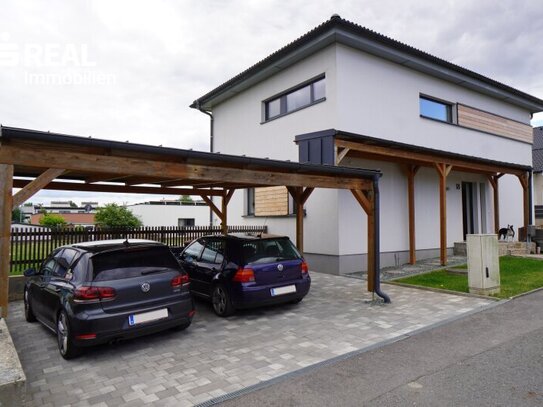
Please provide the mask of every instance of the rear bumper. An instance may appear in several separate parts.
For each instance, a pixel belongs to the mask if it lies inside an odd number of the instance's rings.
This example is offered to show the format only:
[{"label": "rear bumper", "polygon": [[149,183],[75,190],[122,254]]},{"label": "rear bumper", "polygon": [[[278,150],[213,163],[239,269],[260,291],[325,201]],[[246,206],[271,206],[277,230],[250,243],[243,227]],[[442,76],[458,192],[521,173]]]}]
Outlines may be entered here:
[{"label": "rear bumper", "polygon": [[[239,309],[278,304],[298,300],[306,296],[310,290],[311,280],[309,276],[296,280],[289,281],[281,284],[275,284],[260,286],[255,286],[240,284],[233,284],[231,288],[231,295],[233,304],[235,308]],[[272,288],[285,287],[283,286],[296,285],[296,292],[282,295],[272,296],[271,292]]]},{"label": "rear bumper", "polygon": [[[71,315],[70,322],[74,344],[78,346],[91,346],[109,342],[114,340],[127,339],[154,333],[167,329],[183,325],[190,325],[194,311],[194,306],[192,297],[188,296],[184,296],[180,300],[145,309],[139,309],[135,312],[106,313],[102,311],[88,312],[82,312]],[[131,326],[129,324],[129,316],[157,310],[166,308],[168,311],[168,316],[159,320],[151,321]],[[77,336],[95,334],[96,338],[84,339],[78,339]]]}]

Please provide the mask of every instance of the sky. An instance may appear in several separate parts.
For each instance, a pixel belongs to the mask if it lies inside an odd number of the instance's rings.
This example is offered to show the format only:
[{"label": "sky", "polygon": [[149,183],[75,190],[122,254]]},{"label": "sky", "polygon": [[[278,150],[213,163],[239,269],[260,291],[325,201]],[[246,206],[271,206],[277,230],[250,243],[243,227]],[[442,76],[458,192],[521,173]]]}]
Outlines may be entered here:
[{"label": "sky", "polygon": [[[539,52],[543,30],[543,8],[538,0],[463,1],[407,0],[287,1],[270,0],[128,1],[122,0],[50,1],[0,0],[0,121],[1,125],[147,144],[209,151],[209,117],[188,107],[194,100],[336,14],[344,18],[540,98],[543,98],[543,53]],[[62,200],[130,203],[162,198],[153,196],[42,191],[30,200],[35,203]],[[532,126],[543,126],[543,114],[535,114]]]}]

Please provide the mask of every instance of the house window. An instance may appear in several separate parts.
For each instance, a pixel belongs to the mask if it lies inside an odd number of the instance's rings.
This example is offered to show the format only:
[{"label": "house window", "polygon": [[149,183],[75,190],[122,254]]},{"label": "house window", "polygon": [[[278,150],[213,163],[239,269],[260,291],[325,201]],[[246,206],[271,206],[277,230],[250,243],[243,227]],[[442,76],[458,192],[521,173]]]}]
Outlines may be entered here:
[{"label": "house window", "polygon": [[429,118],[449,123],[453,123],[453,114],[452,104],[422,96],[421,95],[419,99],[420,109],[420,115],[423,117]]},{"label": "house window", "polygon": [[255,215],[255,189],[253,188],[248,188],[246,191],[246,215],[252,216]]},{"label": "house window", "polygon": [[318,102],[325,100],[326,87],[325,86],[325,78],[322,76],[314,80],[305,83],[270,99],[264,102],[265,108],[265,119],[266,121],[274,118],[306,107]]},{"label": "house window", "polygon": [[178,218],[178,226],[180,227],[191,226],[195,226],[195,219],[193,218]]}]

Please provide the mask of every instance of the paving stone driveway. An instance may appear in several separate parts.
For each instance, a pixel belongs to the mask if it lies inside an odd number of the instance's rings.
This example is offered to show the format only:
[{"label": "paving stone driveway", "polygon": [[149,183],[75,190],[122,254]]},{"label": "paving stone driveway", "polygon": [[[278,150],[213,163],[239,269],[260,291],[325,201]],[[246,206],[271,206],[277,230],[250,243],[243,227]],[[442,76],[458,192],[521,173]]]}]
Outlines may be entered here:
[{"label": "paving stone driveway", "polygon": [[24,321],[22,302],[12,303],[8,325],[27,377],[27,405],[32,406],[116,406],[163,405],[190,406],[218,397],[325,360],[381,342],[490,304],[488,300],[432,292],[383,284],[383,290],[392,297],[392,305],[376,305],[369,303],[372,295],[365,291],[365,281],[313,272],[311,293],[299,304],[245,311],[227,319],[217,318],[206,303],[197,302],[197,314],[190,328],[182,332],[167,332],[112,345],[98,347],[71,361],[64,361],[57,352],[55,337],[39,324],[29,324]]}]

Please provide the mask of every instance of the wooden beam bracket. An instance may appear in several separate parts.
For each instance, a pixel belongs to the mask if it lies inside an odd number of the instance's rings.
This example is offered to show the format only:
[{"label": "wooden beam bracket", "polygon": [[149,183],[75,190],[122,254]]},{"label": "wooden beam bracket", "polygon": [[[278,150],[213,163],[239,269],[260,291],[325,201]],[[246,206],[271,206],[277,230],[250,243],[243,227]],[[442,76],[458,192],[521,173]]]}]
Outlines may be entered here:
[{"label": "wooden beam bracket", "polygon": [[12,203],[13,209],[17,207],[23,203],[46,186],[56,178],[65,173],[65,169],[58,169],[50,168],[45,171],[29,183],[23,188],[19,191],[13,196]]}]

